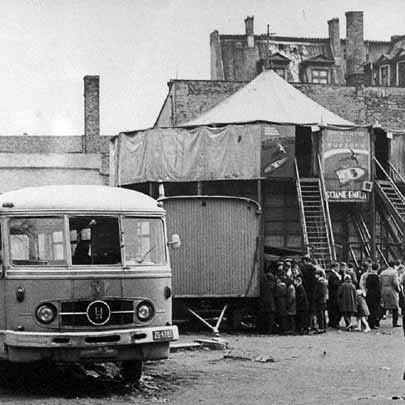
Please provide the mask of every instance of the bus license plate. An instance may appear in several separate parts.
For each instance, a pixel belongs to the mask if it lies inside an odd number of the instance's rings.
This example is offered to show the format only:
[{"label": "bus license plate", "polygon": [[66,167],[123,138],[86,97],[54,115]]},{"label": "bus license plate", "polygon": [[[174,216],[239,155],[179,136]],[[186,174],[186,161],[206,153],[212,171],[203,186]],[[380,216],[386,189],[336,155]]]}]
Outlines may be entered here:
[{"label": "bus license plate", "polygon": [[153,340],[156,341],[162,341],[166,340],[173,339],[173,331],[171,330],[156,330],[158,331],[153,331]]}]

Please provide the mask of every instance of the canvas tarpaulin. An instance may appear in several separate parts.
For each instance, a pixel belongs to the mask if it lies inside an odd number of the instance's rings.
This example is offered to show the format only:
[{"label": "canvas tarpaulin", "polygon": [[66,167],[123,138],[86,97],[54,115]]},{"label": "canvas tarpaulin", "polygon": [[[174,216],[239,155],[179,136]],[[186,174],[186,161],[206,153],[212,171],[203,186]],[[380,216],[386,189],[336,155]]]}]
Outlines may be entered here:
[{"label": "canvas tarpaulin", "polygon": [[177,182],[215,180],[250,179],[260,178],[261,126],[257,124],[252,125],[232,125],[221,128],[198,127],[191,130],[176,128],[153,129],[131,133],[122,133],[116,138],[115,157],[116,172],[115,177],[115,185],[121,185],[144,182]]}]

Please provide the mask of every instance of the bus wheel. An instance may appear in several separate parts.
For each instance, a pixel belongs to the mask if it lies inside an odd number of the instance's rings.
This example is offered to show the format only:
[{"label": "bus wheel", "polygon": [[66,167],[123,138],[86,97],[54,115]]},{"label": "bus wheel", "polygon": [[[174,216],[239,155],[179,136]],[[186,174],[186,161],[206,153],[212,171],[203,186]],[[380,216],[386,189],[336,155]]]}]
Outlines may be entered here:
[{"label": "bus wheel", "polygon": [[131,382],[138,382],[142,376],[143,362],[140,360],[131,360],[129,361],[123,361],[121,367],[121,372],[122,376],[126,381]]}]

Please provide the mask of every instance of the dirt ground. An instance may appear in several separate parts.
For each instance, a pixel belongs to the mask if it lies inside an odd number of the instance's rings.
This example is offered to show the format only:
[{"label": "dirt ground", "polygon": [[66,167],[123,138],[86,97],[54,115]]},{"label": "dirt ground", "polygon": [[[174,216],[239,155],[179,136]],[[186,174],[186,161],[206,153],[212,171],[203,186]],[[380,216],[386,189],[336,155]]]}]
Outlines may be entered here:
[{"label": "dirt ground", "polygon": [[[388,319],[378,331],[367,333],[330,330],[325,334],[305,336],[271,336],[246,334],[222,335],[229,343],[228,349],[222,350],[199,349],[195,350],[181,350],[171,354],[169,360],[146,363],[143,380],[137,385],[126,384],[117,375],[114,365],[86,370],[77,367],[59,368],[45,365],[28,370],[0,370],[0,402],[8,404],[115,404],[138,403],[203,404],[380,404],[396,402],[405,402],[404,359],[405,340],[401,328],[392,329]],[[209,335],[182,335],[182,341],[192,341]]]}]

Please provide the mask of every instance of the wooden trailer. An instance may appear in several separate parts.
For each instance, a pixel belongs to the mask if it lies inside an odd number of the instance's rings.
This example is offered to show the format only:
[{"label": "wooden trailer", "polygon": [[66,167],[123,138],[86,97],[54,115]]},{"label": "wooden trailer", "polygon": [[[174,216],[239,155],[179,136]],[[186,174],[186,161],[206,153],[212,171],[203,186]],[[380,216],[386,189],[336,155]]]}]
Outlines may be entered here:
[{"label": "wooden trailer", "polygon": [[[167,214],[168,231],[177,233],[181,236],[182,248],[171,254],[171,263],[173,268],[174,320],[188,319],[191,314],[201,320],[216,333],[223,316],[231,320],[234,327],[239,327],[243,316],[253,316],[260,296],[259,257],[260,246],[259,241],[261,208],[257,202],[248,198],[217,196],[176,196],[161,199]],[[207,324],[207,318],[213,318],[216,322]]]}]

